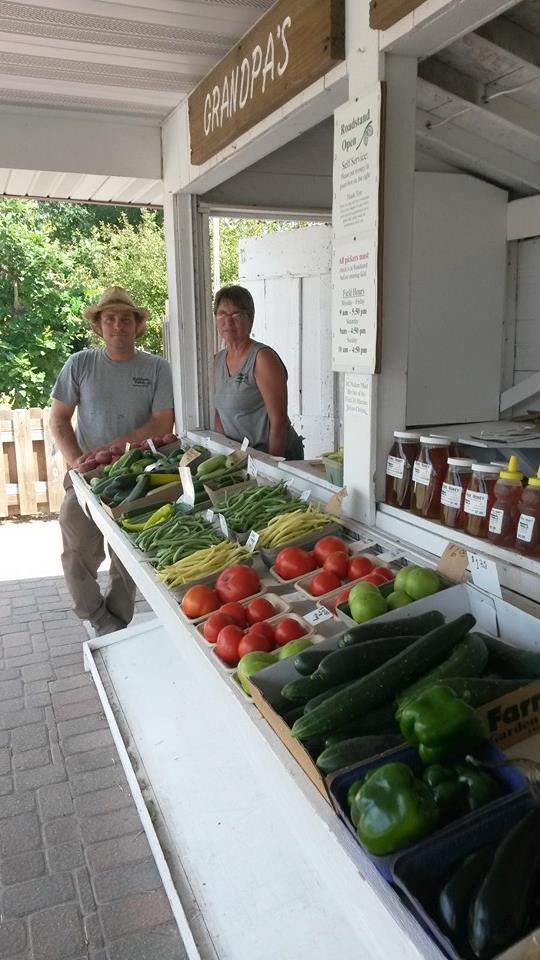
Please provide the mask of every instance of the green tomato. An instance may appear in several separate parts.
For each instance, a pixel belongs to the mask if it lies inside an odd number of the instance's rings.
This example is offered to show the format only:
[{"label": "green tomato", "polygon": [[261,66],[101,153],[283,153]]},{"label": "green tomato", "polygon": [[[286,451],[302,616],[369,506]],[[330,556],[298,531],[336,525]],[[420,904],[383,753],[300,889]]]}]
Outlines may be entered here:
[{"label": "green tomato", "polygon": [[440,587],[440,581],[436,572],[429,569],[418,568],[410,571],[406,581],[406,593],[414,600],[418,600],[431,595],[439,591]]},{"label": "green tomato", "polygon": [[394,581],[394,587],[395,591],[406,591],[406,584],[407,578],[410,572],[421,569],[420,567],[416,566],[409,566],[409,565],[400,569],[397,574]]},{"label": "green tomato", "polygon": [[278,650],[276,659],[281,660],[291,656],[295,656],[304,650],[313,645],[308,636],[302,636],[304,637],[297,638],[290,641]]},{"label": "green tomato", "polygon": [[349,606],[358,597],[363,596],[366,594],[371,594],[380,595],[379,589],[375,584],[362,581],[351,588],[349,595]]},{"label": "green tomato", "polygon": [[386,598],[388,607],[391,610],[397,609],[413,602],[411,597],[403,590],[395,590]]},{"label": "green tomato", "polygon": [[387,605],[386,601],[379,592],[376,593],[366,592],[363,595],[357,596],[354,600],[349,602],[352,618],[358,623],[363,623],[387,612]]}]

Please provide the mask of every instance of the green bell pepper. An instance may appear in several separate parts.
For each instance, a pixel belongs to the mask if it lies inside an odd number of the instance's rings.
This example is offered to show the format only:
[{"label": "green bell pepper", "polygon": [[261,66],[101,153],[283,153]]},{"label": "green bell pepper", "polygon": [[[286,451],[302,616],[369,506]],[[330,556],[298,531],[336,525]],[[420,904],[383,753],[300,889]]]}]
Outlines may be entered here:
[{"label": "green bell pepper", "polygon": [[498,781],[487,773],[464,761],[448,766],[434,764],[426,767],[422,779],[431,791],[439,810],[442,821],[446,822],[478,809],[487,803],[497,799],[502,795],[503,791]]},{"label": "green bell pepper", "polygon": [[407,742],[416,747],[421,758],[427,764],[435,764],[458,758],[477,745],[485,736],[482,724],[473,707],[457,697],[450,687],[443,685],[438,685],[429,688],[408,703],[403,709],[400,720],[400,729]]},{"label": "green bell pepper", "polygon": [[350,818],[356,825],[358,838],[372,854],[379,856],[387,855],[421,839],[433,831],[438,824],[438,809],[428,787],[414,776],[413,772],[405,763],[393,762],[378,767],[367,774],[361,787],[353,798]]}]

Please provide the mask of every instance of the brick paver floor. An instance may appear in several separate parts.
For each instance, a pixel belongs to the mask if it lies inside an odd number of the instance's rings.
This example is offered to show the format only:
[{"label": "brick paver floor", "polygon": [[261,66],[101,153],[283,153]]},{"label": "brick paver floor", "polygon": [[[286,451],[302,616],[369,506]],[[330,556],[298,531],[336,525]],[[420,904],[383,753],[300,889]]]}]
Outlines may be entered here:
[{"label": "brick paver floor", "polygon": [[184,960],[185,954],[93,683],[83,669],[82,650],[86,632],[71,610],[71,603],[62,578],[0,582],[0,960]]}]

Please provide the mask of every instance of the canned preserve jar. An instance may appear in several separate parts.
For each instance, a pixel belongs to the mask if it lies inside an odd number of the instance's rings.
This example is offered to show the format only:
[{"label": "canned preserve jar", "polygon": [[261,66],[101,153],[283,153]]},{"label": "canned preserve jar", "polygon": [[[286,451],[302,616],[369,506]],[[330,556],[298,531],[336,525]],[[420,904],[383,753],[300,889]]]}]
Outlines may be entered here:
[{"label": "canned preserve jar", "polygon": [[394,431],[394,440],[387,457],[385,492],[385,502],[390,505],[406,509],[410,507],[413,465],[420,451],[420,435],[414,432],[402,431]]},{"label": "canned preserve jar", "polygon": [[431,519],[439,520],[441,490],[446,476],[449,451],[449,439],[426,436],[421,436],[420,440],[421,448],[413,468],[411,503],[411,513]]},{"label": "canned preserve jar", "polygon": [[466,490],[472,473],[472,459],[449,457],[447,461],[447,473],[441,490],[440,511],[440,520],[443,525],[456,529],[461,529],[464,524],[464,502]]},{"label": "canned preserve jar", "polygon": [[464,509],[465,513],[464,532],[474,537],[487,538],[489,529],[489,517],[495,501],[495,485],[499,477],[499,469],[492,464],[485,464],[474,463],[472,467],[472,474],[465,495]]}]

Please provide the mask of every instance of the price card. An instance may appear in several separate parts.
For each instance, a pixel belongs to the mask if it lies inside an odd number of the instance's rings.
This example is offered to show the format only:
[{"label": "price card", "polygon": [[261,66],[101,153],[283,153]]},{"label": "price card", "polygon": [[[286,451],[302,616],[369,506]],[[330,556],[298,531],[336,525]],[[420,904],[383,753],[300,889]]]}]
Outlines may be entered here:
[{"label": "price card", "polygon": [[185,467],[189,466],[192,462],[200,457],[201,453],[192,447],[190,447],[182,456],[179,462],[179,467]]},{"label": "price card", "polygon": [[254,460],[251,456],[248,456],[247,471],[248,475],[254,478],[258,477],[257,476],[257,466]]},{"label": "price card", "polygon": [[499,581],[497,569],[495,562],[487,558],[471,552],[467,551],[469,566],[473,582],[479,588],[497,597],[502,598],[502,594]]},{"label": "price card", "polygon": [[214,512],[212,509],[208,509],[203,513],[203,517],[207,522],[212,522],[214,518]]},{"label": "price card", "polygon": [[301,502],[308,502],[311,496],[311,489],[308,489],[303,491],[299,499],[300,499]]},{"label": "price card", "polygon": [[218,514],[218,519],[221,531],[225,537],[228,537],[229,535],[228,527],[226,519],[222,514]]},{"label": "price card", "polygon": [[249,535],[246,544],[247,549],[252,553],[256,549],[259,539],[259,534],[254,530],[252,530]]},{"label": "price card", "polygon": [[[153,463],[144,468],[144,473],[150,473],[156,470],[161,467],[160,463]],[[172,470],[174,468],[171,468],[171,472]]]},{"label": "price card", "polygon": [[157,450],[153,441],[152,438],[148,438],[146,442],[147,442],[149,448],[152,454],[156,456],[158,455]]},{"label": "price card", "polygon": [[313,626],[332,618],[333,614],[325,606],[320,606],[315,610],[307,614],[303,615],[303,619],[311,625]]},{"label": "price card", "polygon": [[241,446],[241,451],[246,451],[249,445],[249,439],[246,437],[244,437]]},{"label": "price card", "polygon": [[468,564],[468,557],[466,549],[457,543],[449,543],[445,549],[437,566],[437,572],[456,583],[462,582],[465,576]]},{"label": "price card", "polygon": [[125,444],[125,447],[124,452],[127,453],[131,448],[131,444],[128,440]]},{"label": "price card", "polygon": [[195,501],[195,493],[192,474],[189,467],[179,467],[179,473],[183,488],[183,497],[186,499],[182,502],[187,502],[193,505]]},{"label": "price card", "polygon": [[330,498],[324,508],[324,512],[328,514],[339,516],[341,515],[343,501],[347,496],[347,488],[344,487]]}]

